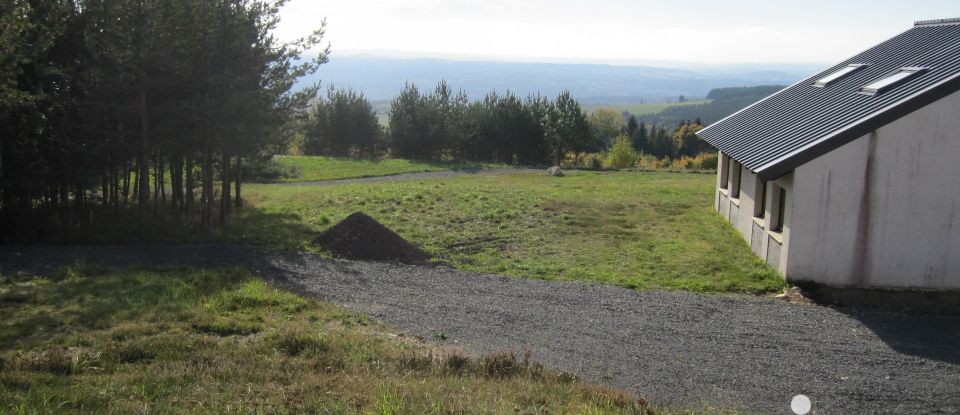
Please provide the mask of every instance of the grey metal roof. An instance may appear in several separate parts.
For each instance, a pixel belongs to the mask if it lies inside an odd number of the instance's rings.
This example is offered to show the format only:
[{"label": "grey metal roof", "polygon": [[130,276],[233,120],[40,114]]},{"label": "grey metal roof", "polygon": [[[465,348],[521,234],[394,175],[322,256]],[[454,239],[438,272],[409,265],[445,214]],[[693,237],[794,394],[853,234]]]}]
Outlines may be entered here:
[{"label": "grey metal roof", "polygon": [[[960,89],[960,18],[916,22],[914,27],[853,57],[782,90],[698,132],[699,136],[766,180],[776,178],[813,159]],[[903,67],[921,67],[925,70],[882,92],[872,96],[861,93],[862,87],[897,72]],[[865,68],[855,71],[823,87],[813,86],[816,81],[851,64],[866,64]]]}]

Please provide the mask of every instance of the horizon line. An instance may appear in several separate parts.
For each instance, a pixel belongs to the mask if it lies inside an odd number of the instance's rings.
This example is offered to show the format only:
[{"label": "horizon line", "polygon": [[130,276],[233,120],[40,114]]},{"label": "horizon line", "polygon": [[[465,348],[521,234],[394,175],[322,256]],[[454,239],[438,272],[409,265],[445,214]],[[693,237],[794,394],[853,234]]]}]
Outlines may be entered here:
[{"label": "horizon line", "polygon": [[387,58],[401,60],[410,60],[429,59],[470,62],[529,63],[554,64],[576,64],[614,66],[640,66],[666,68],[719,68],[752,65],[791,67],[789,66],[825,67],[829,66],[830,62],[767,62],[759,61],[727,62],[692,61],[631,58],[588,58],[522,55],[498,55],[474,54],[388,49],[351,49],[338,52],[334,49],[330,55],[331,62],[337,55],[345,57],[368,57]]}]

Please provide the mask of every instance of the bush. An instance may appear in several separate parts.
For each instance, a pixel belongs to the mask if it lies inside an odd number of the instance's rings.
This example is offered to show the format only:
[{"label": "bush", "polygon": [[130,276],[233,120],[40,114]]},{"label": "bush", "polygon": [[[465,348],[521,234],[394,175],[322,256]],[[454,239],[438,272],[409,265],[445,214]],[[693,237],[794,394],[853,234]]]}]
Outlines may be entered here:
[{"label": "bush", "polygon": [[684,156],[676,159],[668,157],[660,159],[651,154],[637,153],[633,149],[628,138],[620,135],[614,142],[609,152],[589,153],[567,153],[561,163],[561,167],[568,169],[586,169],[595,170],[610,169],[614,170],[634,167],[641,170],[703,171],[715,171],[718,163],[717,154],[713,152],[699,154],[695,157]]},{"label": "bush", "polygon": [[697,159],[700,159],[700,170],[716,170],[718,166],[718,153],[703,153],[699,155],[698,154]]},{"label": "bush", "polygon": [[636,167],[640,169],[649,170],[659,169],[667,167],[671,164],[668,158],[660,160],[655,156],[647,154],[641,154],[638,159]]},{"label": "bush", "polygon": [[242,179],[252,181],[274,181],[298,177],[300,173],[296,167],[279,163],[273,158],[262,160],[253,160],[242,165]]},{"label": "bush", "polygon": [[668,167],[672,170],[687,170],[691,169],[694,163],[692,159],[688,157],[684,156],[685,157],[673,160]]},{"label": "bush", "polygon": [[601,170],[605,167],[603,161],[605,158],[605,153],[586,153],[581,156],[581,163],[579,167],[586,169],[593,170]]},{"label": "bush", "polygon": [[716,170],[717,166],[717,155],[714,153],[702,153],[694,157],[683,156],[677,159],[672,159],[668,157],[663,159],[659,159],[651,155],[641,154],[638,159],[636,165],[638,169],[646,170],[667,169],[677,171],[683,170],[702,171]]},{"label": "bush", "polygon": [[605,167],[613,169],[621,169],[629,167],[633,165],[637,159],[637,155],[632,146],[631,140],[626,135],[622,135],[613,140],[613,144],[605,160]]},{"label": "bush", "polygon": [[693,170],[697,171],[712,170],[716,170],[717,166],[717,155],[714,153],[702,153],[693,158],[685,156],[679,159],[674,160],[669,166],[671,170]]}]

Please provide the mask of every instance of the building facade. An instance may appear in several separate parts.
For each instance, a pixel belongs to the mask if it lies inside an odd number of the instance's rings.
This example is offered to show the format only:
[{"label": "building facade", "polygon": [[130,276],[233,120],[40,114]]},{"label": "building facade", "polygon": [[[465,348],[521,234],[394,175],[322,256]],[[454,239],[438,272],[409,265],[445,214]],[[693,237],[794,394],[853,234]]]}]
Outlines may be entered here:
[{"label": "building facade", "polygon": [[748,241],[753,251],[790,281],[807,281],[840,287],[907,288],[960,290],[960,19],[920,22],[912,29],[838,65],[783,90],[701,131],[700,136],[720,150],[715,208]]}]

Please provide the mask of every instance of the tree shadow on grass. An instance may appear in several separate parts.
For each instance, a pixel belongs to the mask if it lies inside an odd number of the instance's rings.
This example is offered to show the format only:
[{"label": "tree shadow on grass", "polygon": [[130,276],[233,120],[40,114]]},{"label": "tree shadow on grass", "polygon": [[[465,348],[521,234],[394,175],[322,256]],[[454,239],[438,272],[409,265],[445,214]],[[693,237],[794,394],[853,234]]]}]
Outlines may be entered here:
[{"label": "tree shadow on grass", "polygon": [[306,247],[316,231],[298,215],[290,213],[269,212],[248,204],[242,208],[233,208],[225,224],[218,223],[218,211],[213,211],[214,223],[210,229],[202,229],[199,208],[187,216],[164,208],[149,212],[144,218],[143,233],[141,233],[140,218],[134,206],[123,207],[117,214],[111,209],[88,209],[75,220],[66,221],[40,212],[17,229],[9,229],[1,242],[6,245],[90,245],[154,243],[229,243],[253,245],[282,250],[298,250]]},{"label": "tree shadow on grass", "polygon": [[225,225],[215,230],[202,241],[207,242],[223,242],[257,246],[284,251],[299,251],[308,250],[318,230],[307,223],[297,214],[292,213],[270,212],[252,207],[245,207],[242,212],[236,215]]},{"label": "tree shadow on grass", "polygon": [[136,267],[119,270],[101,266],[75,265],[38,276],[5,277],[0,296],[0,308],[7,317],[0,325],[0,350],[6,350],[25,343],[41,343],[57,337],[79,335],[87,331],[108,329],[118,323],[143,319],[150,320],[151,316],[176,316],[187,312],[206,297],[228,289],[235,289],[249,274],[238,271],[224,271],[211,274],[170,267]]}]

